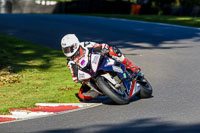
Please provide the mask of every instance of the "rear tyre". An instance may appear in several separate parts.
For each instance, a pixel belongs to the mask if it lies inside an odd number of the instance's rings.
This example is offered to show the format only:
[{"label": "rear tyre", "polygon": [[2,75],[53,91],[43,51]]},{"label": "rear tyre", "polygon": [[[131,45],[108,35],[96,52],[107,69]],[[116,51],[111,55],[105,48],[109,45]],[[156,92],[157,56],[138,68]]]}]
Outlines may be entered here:
[{"label": "rear tyre", "polygon": [[150,98],[152,95],[152,91],[153,93],[152,87],[148,80],[144,78],[144,81],[146,82],[139,82],[141,86],[141,89],[139,94],[140,98]]},{"label": "rear tyre", "polygon": [[123,104],[127,104],[129,103],[129,99],[128,95],[124,95],[124,96],[119,94],[114,90],[112,88],[108,83],[110,81],[106,81],[104,77],[98,77],[97,80],[98,87],[101,89],[104,94],[110,98],[115,102],[118,104],[123,105]]}]

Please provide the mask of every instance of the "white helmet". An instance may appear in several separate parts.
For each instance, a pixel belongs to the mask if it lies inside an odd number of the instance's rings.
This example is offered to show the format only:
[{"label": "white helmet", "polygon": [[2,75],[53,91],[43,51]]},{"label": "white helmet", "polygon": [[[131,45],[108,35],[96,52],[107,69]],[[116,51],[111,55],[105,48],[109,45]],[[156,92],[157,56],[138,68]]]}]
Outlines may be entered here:
[{"label": "white helmet", "polygon": [[78,49],[80,44],[78,43],[80,43],[78,39],[75,35],[76,34],[68,34],[64,36],[61,41],[61,46],[63,51],[65,55],[65,56],[70,57],[74,55]]}]

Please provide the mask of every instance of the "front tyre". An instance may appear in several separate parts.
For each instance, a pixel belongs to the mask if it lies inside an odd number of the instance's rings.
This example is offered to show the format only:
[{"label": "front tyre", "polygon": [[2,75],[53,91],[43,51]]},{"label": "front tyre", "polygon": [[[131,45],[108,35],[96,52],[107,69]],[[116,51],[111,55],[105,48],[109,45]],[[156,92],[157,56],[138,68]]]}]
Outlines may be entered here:
[{"label": "front tyre", "polygon": [[148,80],[144,78],[143,81],[140,82],[139,80],[139,82],[141,86],[140,87],[141,89],[139,94],[140,98],[150,98],[152,96],[152,92],[153,90],[151,85],[148,81]]},{"label": "front tyre", "polygon": [[110,81],[106,81],[105,78],[100,76],[100,77],[97,78],[97,82],[98,86],[102,91],[105,95],[112,99],[112,100],[118,104],[123,105],[123,104],[127,104],[129,103],[129,99],[128,94],[127,96],[125,91],[124,94],[126,95],[121,95],[118,93],[113,89],[112,90],[111,84],[110,86],[108,82]]}]

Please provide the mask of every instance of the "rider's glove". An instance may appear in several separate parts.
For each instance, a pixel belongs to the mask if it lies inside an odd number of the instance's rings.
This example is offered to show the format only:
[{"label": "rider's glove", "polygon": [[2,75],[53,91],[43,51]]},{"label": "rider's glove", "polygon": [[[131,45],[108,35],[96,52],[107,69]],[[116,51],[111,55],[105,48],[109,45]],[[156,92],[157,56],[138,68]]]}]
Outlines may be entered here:
[{"label": "rider's glove", "polygon": [[121,51],[116,47],[113,47],[113,50],[115,54],[119,57],[123,56],[122,55]]},{"label": "rider's glove", "polygon": [[101,55],[108,55],[110,51],[111,50],[105,48],[101,50]]}]

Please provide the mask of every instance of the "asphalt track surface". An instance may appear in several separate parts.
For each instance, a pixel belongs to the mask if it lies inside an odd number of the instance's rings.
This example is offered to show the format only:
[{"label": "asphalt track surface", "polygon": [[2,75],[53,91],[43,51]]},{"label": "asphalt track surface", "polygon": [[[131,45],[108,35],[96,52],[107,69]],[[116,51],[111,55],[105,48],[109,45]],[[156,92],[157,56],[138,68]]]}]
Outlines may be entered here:
[{"label": "asphalt track surface", "polygon": [[0,132],[34,132],[41,133],[64,132],[74,132],[78,133],[87,132],[102,132],[106,133],[111,132],[135,132],[144,133],[149,132],[160,133],[164,133],[168,132],[175,133],[179,132],[184,133],[188,132],[199,133],[200,131],[200,43],[200,30],[195,28],[191,28],[167,25],[124,20],[94,17],[90,17],[67,15],[0,15],[0,33],[16,36],[24,39],[54,48],[60,49],[60,40],[62,36],[68,33],[75,33],[81,41],[90,41],[103,42],[117,46],[134,62],[141,67],[146,76],[150,81],[154,89],[153,97],[149,99],[145,99],[135,100],[127,105],[120,106],[111,103],[88,109],[70,113],[10,123],[0,125]]}]

